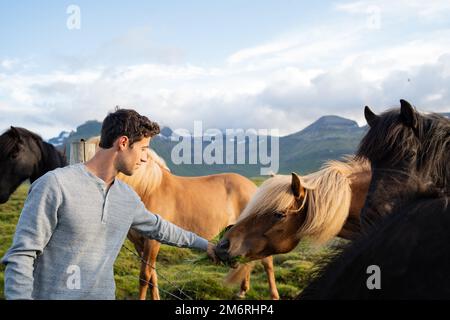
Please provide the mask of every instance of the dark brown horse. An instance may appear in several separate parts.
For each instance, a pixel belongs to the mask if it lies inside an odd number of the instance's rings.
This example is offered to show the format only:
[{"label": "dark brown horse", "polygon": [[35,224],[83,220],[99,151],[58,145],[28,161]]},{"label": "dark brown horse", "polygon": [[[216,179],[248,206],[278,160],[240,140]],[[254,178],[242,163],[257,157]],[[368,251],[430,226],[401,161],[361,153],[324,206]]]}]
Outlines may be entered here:
[{"label": "dark brown horse", "polygon": [[66,158],[50,144],[43,141],[41,137],[34,133],[25,129],[11,126],[12,127],[0,136],[0,204],[7,202],[10,196],[17,188],[20,184],[29,179],[31,183],[47,172],[58,167],[62,167],[66,165]]},{"label": "dark brown horse", "polygon": [[450,120],[438,114],[422,114],[418,112],[406,100],[400,100],[400,109],[389,110],[377,116],[366,105],[365,116],[370,128],[360,144],[357,156],[362,159],[370,159],[373,175],[365,205],[361,214],[361,226],[366,231],[371,227],[376,225],[383,217],[391,213],[396,204],[397,200],[405,197],[412,198],[418,196],[438,196],[448,193],[450,182]]}]

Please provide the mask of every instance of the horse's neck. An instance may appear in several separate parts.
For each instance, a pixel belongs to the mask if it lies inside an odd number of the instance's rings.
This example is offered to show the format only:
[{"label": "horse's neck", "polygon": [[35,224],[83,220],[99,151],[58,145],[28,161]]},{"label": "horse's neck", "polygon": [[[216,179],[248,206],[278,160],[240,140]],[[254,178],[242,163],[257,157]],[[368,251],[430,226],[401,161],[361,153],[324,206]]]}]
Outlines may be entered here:
[{"label": "horse's neck", "polygon": [[157,203],[163,203],[165,198],[166,199],[173,197],[172,190],[174,189],[170,187],[174,184],[174,176],[167,170],[161,167],[161,179],[159,183],[157,183],[149,189],[146,189],[144,185],[145,181],[141,181],[139,185],[136,189],[136,191],[142,199],[147,206],[152,207]]},{"label": "horse's neck", "polygon": [[59,167],[65,166],[65,161],[56,149],[51,145],[43,141],[42,142],[34,140],[28,143],[35,145],[32,147],[30,144],[30,148],[35,148],[36,159],[36,163],[34,164],[32,176],[31,174],[30,178],[31,183],[47,172]]},{"label": "horse's neck", "polygon": [[44,170],[44,162],[45,164],[44,155],[44,151],[38,141],[37,141],[33,138],[31,138],[31,139],[27,141],[29,150],[33,154],[34,158],[34,161],[29,164],[32,166],[32,172],[30,178],[30,182],[32,183],[36,180],[41,176],[43,175],[42,171]]},{"label": "horse's neck", "polygon": [[348,240],[352,240],[358,237],[361,232],[360,223],[360,215],[361,211],[364,206],[370,183],[371,179],[371,170],[368,168],[367,170],[356,172],[349,176],[351,192],[352,193],[351,200],[348,217],[343,227],[339,233],[338,236]]}]

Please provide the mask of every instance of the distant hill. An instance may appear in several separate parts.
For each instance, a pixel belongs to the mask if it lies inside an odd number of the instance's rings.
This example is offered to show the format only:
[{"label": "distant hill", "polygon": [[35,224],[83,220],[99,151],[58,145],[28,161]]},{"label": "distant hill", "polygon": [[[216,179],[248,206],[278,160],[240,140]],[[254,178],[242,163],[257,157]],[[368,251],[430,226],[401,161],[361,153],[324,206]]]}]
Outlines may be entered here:
[{"label": "distant hill", "polygon": [[332,159],[338,159],[345,155],[354,153],[367,127],[359,127],[355,121],[336,116],[325,116],[320,118],[315,122],[301,131],[281,138],[280,141],[280,173],[289,173],[293,171],[298,171],[302,173],[307,173],[317,170],[326,161]]},{"label": "distant hill", "polygon": [[[318,170],[325,161],[333,159],[340,159],[345,155],[354,153],[362,137],[367,130],[367,126],[359,127],[355,121],[332,115],[322,117],[301,131],[279,138],[279,145],[280,167],[278,173],[283,174],[288,174],[293,171],[304,174]],[[248,161],[243,165],[236,165],[216,164],[212,165],[202,164],[174,164],[171,159],[172,150],[179,142],[169,127],[163,127],[160,134],[152,139],[151,146],[167,163],[172,172],[177,175],[190,176],[204,175],[223,172],[235,172],[250,177],[260,176],[260,165],[249,165]],[[72,141],[77,141],[82,138],[86,139],[100,134],[101,126],[100,122],[93,120],[80,125],[72,133],[62,132],[58,137],[48,140],[60,146],[70,145]],[[248,159],[248,138],[245,142],[246,159]],[[202,151],[211,143],[203,141]],[[193,155],[194,143],[191,137],[191,150]],[[450,113],[443,113],[442,115],[450,117]],[[235,140],[234,147],[238,146]],[[269,147],[269,156],[271,151]]]}]

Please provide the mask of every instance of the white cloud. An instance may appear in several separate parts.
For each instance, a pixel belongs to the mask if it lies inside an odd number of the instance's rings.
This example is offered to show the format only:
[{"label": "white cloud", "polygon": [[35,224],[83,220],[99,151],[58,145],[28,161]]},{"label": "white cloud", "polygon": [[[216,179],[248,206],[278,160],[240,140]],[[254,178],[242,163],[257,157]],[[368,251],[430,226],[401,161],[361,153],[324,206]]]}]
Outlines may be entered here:
[{"label": "white cloud", "polygon": [[[195,120],[203,120],[206,127],[229,128],[279,128],[281,135],[297,131],[324,114],[336,114],[352,118],[363,124],[362,106],[368,104],[378,111],[398,103],[399,98],[407,98],[423,111],[450,111],[450,101],[450,30],[442,27],[425,32],[416,27],[403,37],[390,38],[390,34],[397,26],[391,22],[402,15],[397,4],[387,12],[382,0],[382,14],[388,14],[389,20],[382,20],[381,30],[369,29],[365,21],[334,20],[282,35],[277,39],[255,46],[238,50],[216,66],[208,68],[191,64],[143,63],[106,65],[81,63],[75,71],[52,70],[35,74],[19,68],[0,71],[0,111],[7,116],[0,118],[0,128],[19,124],[39,132],[48,138],[63,130],[69,130],[89,119],[102,120],[114,106],[132,107],[155,120],[174,128],[191,128]],[[359,1],[337,6],[338,11],[347,14],[365,13],[371,1]],[[423,6],[417,0],[404,5],[407,14],[411,16],[415,6],[426,12],[428,17],[442,13]],[[445,12],[447,5],[439,0],[438,6]],[[139,44],[139,37],[134,35],[131,42]]]},{"label": "white cloud", "polygon": [[363,0],[361,1],[352,1],[344,3],[340,3],[335,5],[336,10],[352,14],[369,14],[373,13],[373,8],[379,8],[382,14],[388,18],[392,17],[402,19],[400,18],[415,16],[419,18],[430,20],[447,17],[450,10],[450,2],[446,0],[434,0],[430,1],[414,0],[398,0],[394,1],[386,0]]},{"label": "white cloud", "polygon": [[19,64],[19,60],[17,59],[5,59],[1,61],[0,62],[0,67],[6,70],[10,70],[14,68],[15,66]]}]

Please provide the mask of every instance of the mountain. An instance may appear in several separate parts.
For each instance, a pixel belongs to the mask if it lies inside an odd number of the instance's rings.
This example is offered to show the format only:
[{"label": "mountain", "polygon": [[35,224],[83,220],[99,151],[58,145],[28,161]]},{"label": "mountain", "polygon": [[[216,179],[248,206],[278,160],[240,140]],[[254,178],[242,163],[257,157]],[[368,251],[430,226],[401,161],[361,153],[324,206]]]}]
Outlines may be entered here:
[{"label": "mountain", "polygon": [[60,150],[63,150],[69,159],[70,151],[70,144],[73,142],[77,142],[83,139],[87,140],[89,138],[100,134],[101,128],[102,123],[98,121],[94,120],[90,120],[77,127],[76,130],[69,133],[64,131],[60,133],[58,137],[52,138],[47,141],[54,145]]},{"label": "mountain", "polygon": [[49,143],[54,145],[56,147],[60,147],[64,144],[66,140],[70,135],[70,133],[66,131],[62,131],[58,136],[59,137],[55,137],[48,140]]},{"label": "mountain", "polygon": [[345,155],[354,153],[367,127],[359,127],[355,121],[336,116],[324,116],[306,128],[296,133],[280,138],[280,173],[289,173],[293,171],[299,172],[305,174],[317,170],[326,161],[332,159],[338,159]]},{"label": "mountain", "polygon": [[[293,134],[279,138],[279,161],[280,165],[278,173],[283,174],[288,174],[293,171],[303,174],[317,170],[327,160],[340,158],[344,155],[354,153],[361,138],[367,127],[359,127],[355,121],[336,116],[324,116],[302,130]],[[240,142],[229,140],[235,150],[245,141],[244,147],[245,153],[245,164],[218,164],[208,165],[204,163],[200,164],[175,164],[172,160],[172,153],[180,141],[169,127],[163,127],[160,134],[152,139],[151,146],[167,163],[174,174],[186,176],[194,176],[225,172],[234,172],[251,177],[260,175],[261,164],[248,164],[250,143],[249,137],[245,137],[245,140]],[[68,146],[73,142],[99,135],[101,130],[101,123],[92,119],[81,125],[69,134],[63,131],[58,137],[50,139],[49,142],[61,147]],[[201,143],[201,153],[210,145],[211,141],[196,141],[191,137],[189,141],[191,156],[194,152],[196,143]],[[222,136],[224,158],[227,151],[226,139],[231,137]],[[265,137],[268,141],[268,155],[271,156],[270,143],[271,137]],[[70,149],[66,148],[66,154],[70,155]],[[258,136],[260,144],[263,138]],[[192,156],[191,163],[195,163]]]}]

